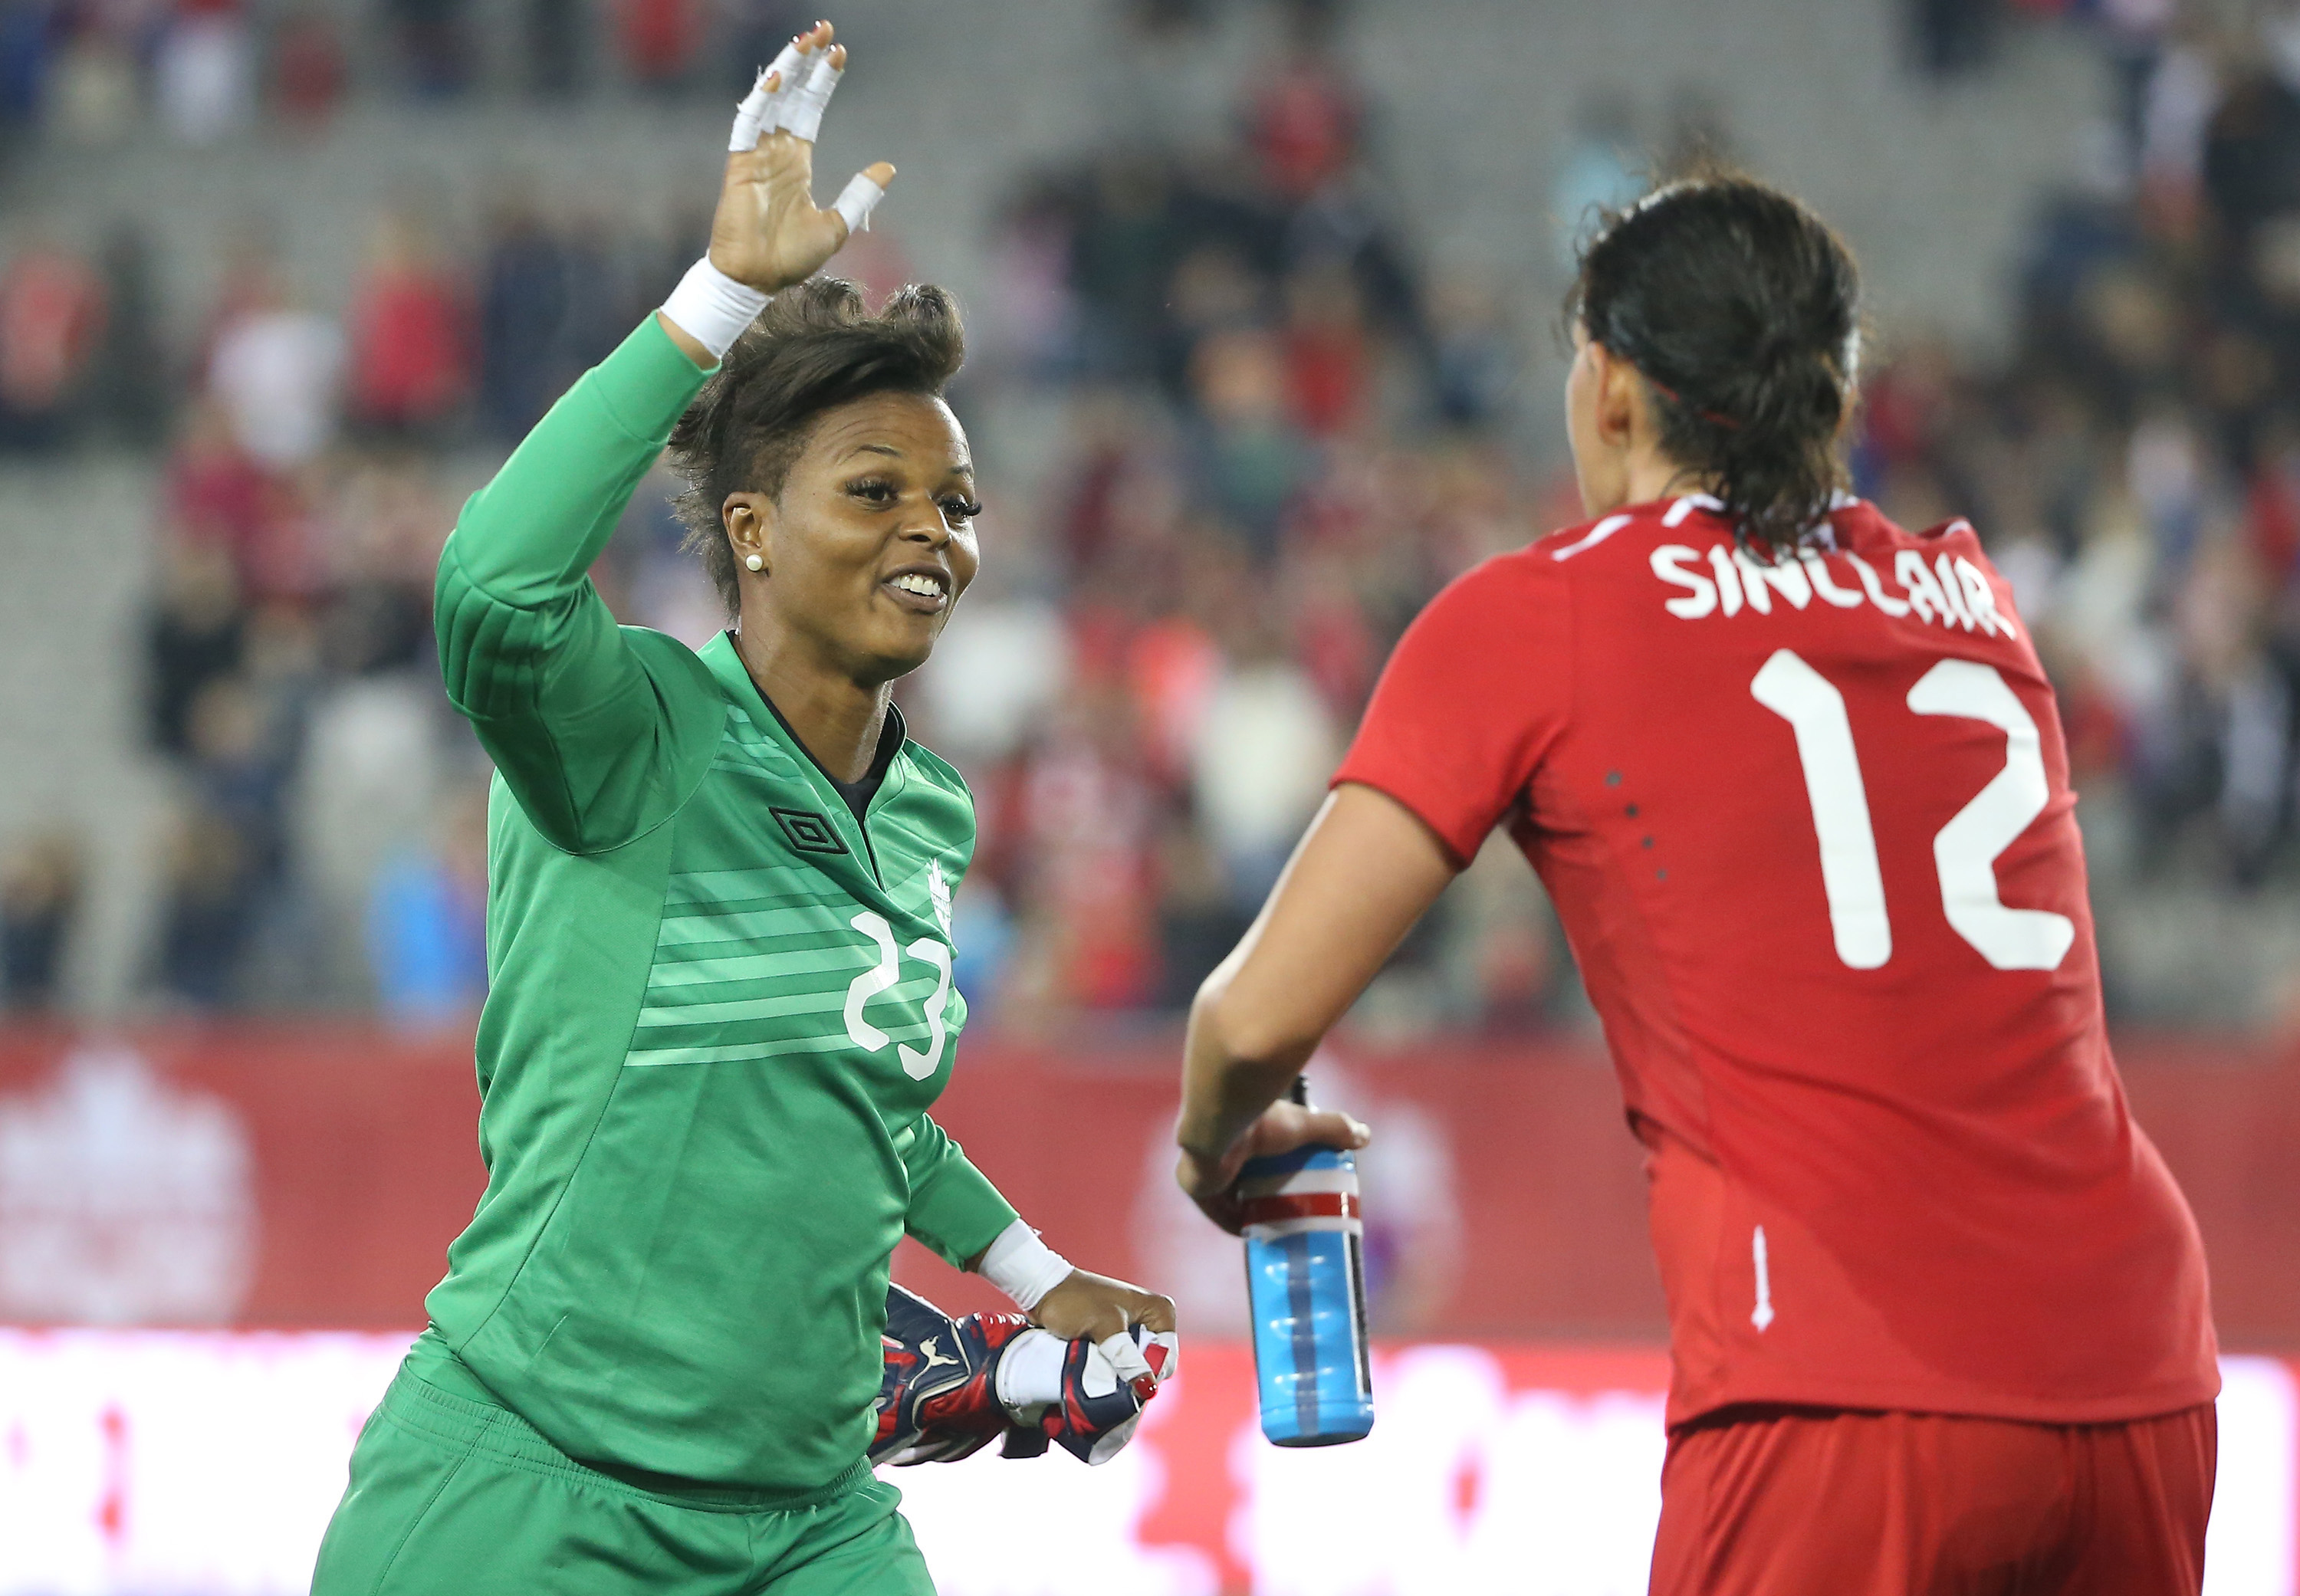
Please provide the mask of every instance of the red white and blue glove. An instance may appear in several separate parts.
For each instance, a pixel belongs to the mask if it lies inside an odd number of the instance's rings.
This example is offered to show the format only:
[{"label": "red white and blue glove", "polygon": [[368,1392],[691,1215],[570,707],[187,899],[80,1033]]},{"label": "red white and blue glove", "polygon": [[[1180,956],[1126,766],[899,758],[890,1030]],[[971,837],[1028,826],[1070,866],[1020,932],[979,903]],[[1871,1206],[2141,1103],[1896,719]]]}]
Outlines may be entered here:
[{"label": "red white and blue glove", "polygon": [[1014,1313],[975,1314],[954,1319],[904,1287],[889,1285],[878,1430],[868,1451],[873,1466],[958,1460],[1004,1436],[1003,1455],[1012,1458],[1040,1456],[1054,1442],[1092,1466],[1106,1462],[1132,1439],[1144,1407],[1179,1365],[1179,1342],[1173,1334],[1136,1327],[1098,1343],[1062,1341]]}]

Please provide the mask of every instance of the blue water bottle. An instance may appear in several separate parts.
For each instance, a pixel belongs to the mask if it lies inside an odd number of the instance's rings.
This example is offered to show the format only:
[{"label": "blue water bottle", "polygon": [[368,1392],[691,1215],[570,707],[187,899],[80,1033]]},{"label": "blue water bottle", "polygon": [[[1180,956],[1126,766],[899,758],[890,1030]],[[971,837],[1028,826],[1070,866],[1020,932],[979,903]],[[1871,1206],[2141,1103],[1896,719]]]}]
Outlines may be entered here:
[{"label": "blue water bottle", "polygon": [[[1362,1268],[1362,1234],[1354,1152],[1322,1147],[1305,1147],[1286,1154],[1249,1160],[1239,1176],[1262,1430],[1270,1442],[1281,1447],[1317,1447],[1360,1440],[1373,1424]],[[1307,1105],[1306,1082],[1297,1078],[1291,1100]]]}]

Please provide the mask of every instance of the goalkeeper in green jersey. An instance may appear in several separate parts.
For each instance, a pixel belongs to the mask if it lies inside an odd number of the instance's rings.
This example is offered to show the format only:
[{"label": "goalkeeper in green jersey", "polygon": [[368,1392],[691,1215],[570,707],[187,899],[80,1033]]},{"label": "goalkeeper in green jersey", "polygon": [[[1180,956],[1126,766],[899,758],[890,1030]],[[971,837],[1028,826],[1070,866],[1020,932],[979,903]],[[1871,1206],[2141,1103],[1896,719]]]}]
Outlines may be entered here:
[{"label": "goalkeeper in green jersey", "polygon": [[[906,1456],[965,1450],[919,1434],[883,1346],[891,1252],[904,1232],[1004,1286],[1043,1328],[1057,1384],[1084,1340],[1146,1383],[1140,1339],[1174,1327],[1168,1300],[1070,1267],[1044,1246],[926,1112],[947,1081],[966,1005],[952,986],[951,903],[975,844],[971,798],[954,769],[907,738],[888,685],[922,663],[977,568],[975,489],[965,436],[940,395],[963,355],[956,310],[938,288],[909,288],[872,316],[847,284],[805,281],[867,217],[893,169],[871,167],[827,211],[811,199],[811,140],[846,56],[821,23],[787,49],[740,109],[708,253],[664,305],[560,401],[462,516],[440,558],[435,615],[446,689],[498,766],[490,816],[489,993],[476,1041],[487,1190],[427,1305],[429,1324],[361,1438],[313,1578],[315,1594],[571,1592],[898,1596],[933,1590],[890,1487],[869,1469],[880,1406],[903,1409]],[[701,650],[614,621],[585,575],[666,440],[688,482],[699,548],[738,623]],[[1016,1343],[1012,1324],[970,1343],[984,1356]],[[950,1362],[931,1336],[913,1365]]]}]

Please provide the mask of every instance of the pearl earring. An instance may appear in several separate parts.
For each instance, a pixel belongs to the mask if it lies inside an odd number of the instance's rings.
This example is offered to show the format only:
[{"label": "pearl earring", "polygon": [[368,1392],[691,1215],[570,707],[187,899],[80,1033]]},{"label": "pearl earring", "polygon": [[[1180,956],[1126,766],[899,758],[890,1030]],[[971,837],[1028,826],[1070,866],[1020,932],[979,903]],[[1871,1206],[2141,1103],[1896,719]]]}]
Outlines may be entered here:
[{"label": "pearl earring", "polygon": [[746,557],[745,564],[752,572],[758,572],[763,569],[764,562],[761,555],[754,553]]}]

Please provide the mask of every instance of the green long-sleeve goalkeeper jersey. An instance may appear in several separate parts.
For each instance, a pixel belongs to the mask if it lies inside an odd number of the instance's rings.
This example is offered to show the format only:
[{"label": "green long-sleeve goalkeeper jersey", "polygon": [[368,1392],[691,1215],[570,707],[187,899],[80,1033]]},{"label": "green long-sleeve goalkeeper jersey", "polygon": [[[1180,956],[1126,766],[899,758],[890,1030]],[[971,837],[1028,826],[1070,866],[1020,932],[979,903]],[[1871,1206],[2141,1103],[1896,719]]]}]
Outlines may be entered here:
[{"label": "green long-sleeve goalkeeper jersey", "polygon": [[905,1228],[954,1263],[973,1257],[1014,1218],[1013,1210],[925,1112],[946,1083],[966,1007],[951,983],[950,903],[975,842],[971,795],[951,767],[905,740],[861,822],[762,699],[725,635],[697,653],[660,633],[617,625],[585,575],[703,378],[652,318],[561,400],[462,513],[439,562],[435,613],[446,689],[498,766],[490,809],[489,992],[476,1042],[487,1190],[427,1305],[434,1332],[494,1393],[572,1457],[755,1490],[814,1490],[857,1463],[871,1434],[890,1253]]}]

